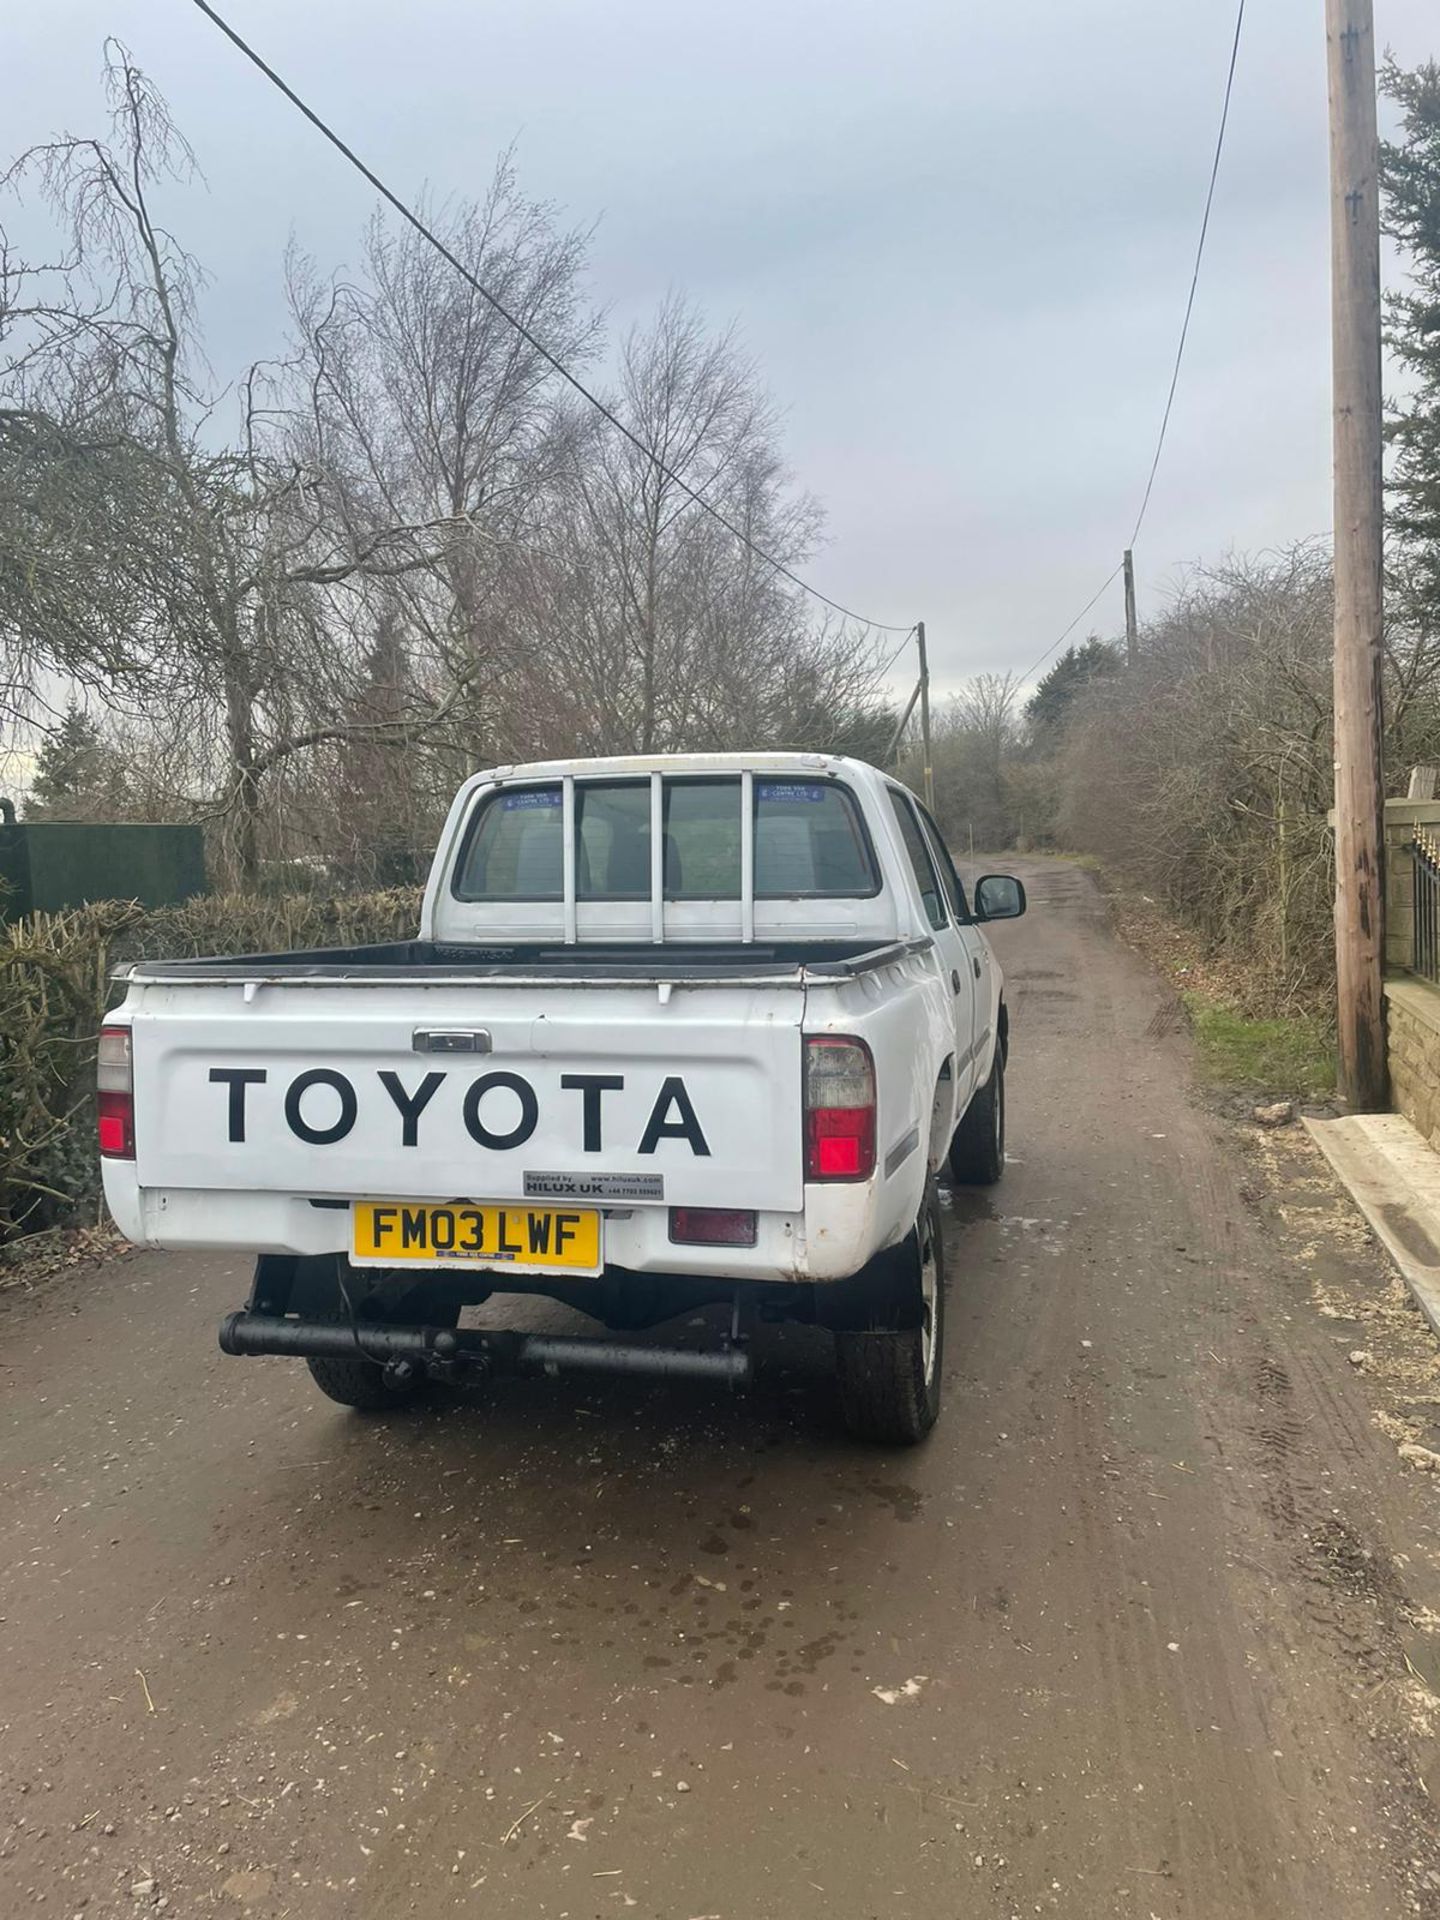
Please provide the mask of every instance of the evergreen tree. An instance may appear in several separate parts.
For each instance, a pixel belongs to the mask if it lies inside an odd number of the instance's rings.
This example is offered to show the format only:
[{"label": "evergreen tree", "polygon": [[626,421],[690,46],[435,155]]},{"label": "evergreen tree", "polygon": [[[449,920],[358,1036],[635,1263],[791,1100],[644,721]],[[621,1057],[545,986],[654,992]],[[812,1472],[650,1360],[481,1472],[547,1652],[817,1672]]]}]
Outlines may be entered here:
[{"label": "evergreen tree", "polygon": [[119,770],[116,753],[104,743],[100,726],[72,701],[58,726],[48,733],[36,757],[36,768],[26,809],[27,818],[44,819],[113,818],[119,796]]},{"label": "evergreen tree", "polygon": [[[341,746],[337,784],[340,847],[343,866],[352,883],[367,887],[413,884],[423,873],[425,863],[417,857],[415,823],[411,817],[415,789],[407,764],[416,747],[400,728],[405,714],[416,710],[417,703],[401,623],[389,614],[380,620],[373,643],[365,655],[363,681],[345,715],[345,725],[353,730],[353,738]],[[385,728],[395,729],[387,739]]]},{"label": "evergreen tree", "polygon": [[1117,671],[1120,665],[1119,652],[1115,647],[1092,635],[1079,645],[1071,645],[1040,681],[1025,708],[1025,714],[1037,734],[1056,734],[1063,728],[1075,697],[1094,679]]},{"label": "evergreen tree", "polygon": [[1401,138],[1381,146],[1384,228],[1404,253],[1410,286],[1387,300],[1387,344],[1410,379],[1410,389],[1392,405],[1388,430],[1394,454],[1389,481],[1389,526],[1396,540],[1405,609],[1427,629],[1440,628],[1440,65],[1432,61],[1408,72],[1390,61],[1383,71],[1382,88],[1401,111]]}]

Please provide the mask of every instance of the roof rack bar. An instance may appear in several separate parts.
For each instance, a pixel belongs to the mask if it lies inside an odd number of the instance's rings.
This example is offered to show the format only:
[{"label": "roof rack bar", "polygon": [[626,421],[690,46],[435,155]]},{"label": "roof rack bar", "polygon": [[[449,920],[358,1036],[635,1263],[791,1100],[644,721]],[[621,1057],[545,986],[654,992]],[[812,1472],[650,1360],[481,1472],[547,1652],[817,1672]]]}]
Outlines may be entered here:
[{"label": "roof rack bar", "polygon": [[650,776],[650,870],[652,939],[655,944],[663,943],[665,935],[664,912],[665,849],[664,844],[664,801],[662,775],[653,770]]},{"label": "roof rack bar", "polygon": [[741,939],[744,944],[753,944],[755,936],[754,907],[754,793],[753,772],[747,768],[741,773]]},{"label": "roof rack bar", "polygon": [[577,943],[576,862],[575,828],[576,820],[574,775],[565,775],[562,781],[562,854],[564,938],[565,944],[573,945]]}]

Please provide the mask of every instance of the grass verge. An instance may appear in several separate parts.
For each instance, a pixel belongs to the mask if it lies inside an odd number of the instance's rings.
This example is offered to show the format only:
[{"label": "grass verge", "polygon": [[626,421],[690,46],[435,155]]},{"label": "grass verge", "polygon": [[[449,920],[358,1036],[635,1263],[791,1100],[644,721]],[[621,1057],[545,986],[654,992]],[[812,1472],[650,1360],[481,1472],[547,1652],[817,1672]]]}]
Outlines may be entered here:
[{"label": "grass verge", "polygon": [[1198,1079],[1217,1091],[1319,1104],[1333,1096],[1336,1080],[1334,1025],[1326,1012],[1313,1007],[1277,1006],[1254,970],[1205,946],[1194,932],[1167,912],[1159,902],[1121,883],[1102,865],[1101,877],[1119,933],[1172,983],[1186,1011],[1194,1040]]},{"label": "grass verge", "polygon": [[1195,1035],[1198,1070],[1210,1085],[1251,1090],[1299,1100],[1320,1100],[1333,1092],[1336,1078],[1333,1035],[1327,1022],[1313,1015],[1254,1018],[1193,989],[1182,996]]}]

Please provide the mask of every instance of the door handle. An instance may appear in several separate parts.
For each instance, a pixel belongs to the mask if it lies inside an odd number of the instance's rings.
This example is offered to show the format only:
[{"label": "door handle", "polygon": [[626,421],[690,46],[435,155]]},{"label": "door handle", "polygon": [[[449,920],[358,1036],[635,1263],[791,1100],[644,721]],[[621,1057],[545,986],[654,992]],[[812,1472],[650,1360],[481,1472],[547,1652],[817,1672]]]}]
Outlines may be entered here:
[{"label": "door handle", "polygon": [[485,1029],[462,1030],[418,1029],[412,1032],[412,1050],[416,1052],[486,1054],[492,1052],[492,1035]]},{"label": "door handle", "polygon": [[981,977],[982,971],[982,965],[981,960],[977,957],[972,957],[972,964],[974,975],[977,980]]},{"label": "door handle", "polygon": [[952,968],[950,977],[952,988],[952,992],[957,994],[960,990],[960,976],[958,970]]}]

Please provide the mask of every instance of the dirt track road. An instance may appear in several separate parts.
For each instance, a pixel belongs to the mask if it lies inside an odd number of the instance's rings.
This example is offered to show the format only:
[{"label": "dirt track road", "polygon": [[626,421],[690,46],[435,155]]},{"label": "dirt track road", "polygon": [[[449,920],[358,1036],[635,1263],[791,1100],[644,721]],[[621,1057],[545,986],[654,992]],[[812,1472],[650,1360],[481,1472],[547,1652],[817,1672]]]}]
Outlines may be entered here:
[{"label": "dirt track road", "polygon": [[837,1431],[820,1335],[770,1344],[768,1377],[747,1399],[618,1383],[519,1382],[377,1425],[321,1401],[298,1362],[222,1360],[214,1323],[246,1290],[242,1263],[146,1255],[70,1277],[0,1311],[0,1914],[347,1915],[761,1920],[1123,1915],[1145,1920],[1282,1920],[1440,1912],[1440,1854],[1428,1792],[1432,1604],[1440,1611],[1436,1482],[1405,1467],[1372,1416],[1405,1388],[1411,1414],[1437,1394],[1433,1354],[1358,1235],[1329,1221],[1329,1196],[1304,1143],[1248,1144],[1187,1094],[1187,1052],[1168,990],[1114,940],[1092,880],[1064,863],[1034,865],[1030,918],[1000,933],[1014,1010],[1011,1167],[995,1198],[954,1200],[948,1410],[932,1443],[914,1454],[862,1451]]}]

